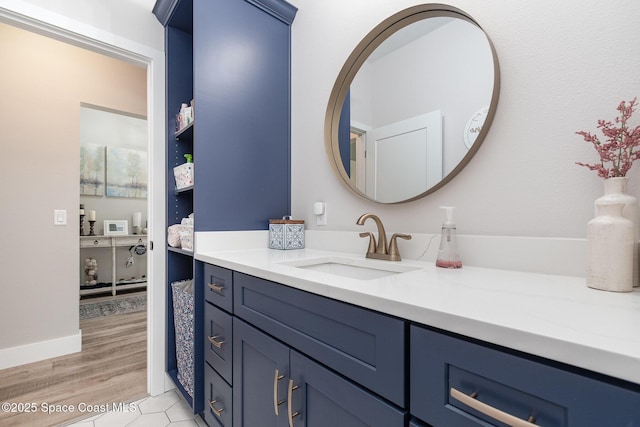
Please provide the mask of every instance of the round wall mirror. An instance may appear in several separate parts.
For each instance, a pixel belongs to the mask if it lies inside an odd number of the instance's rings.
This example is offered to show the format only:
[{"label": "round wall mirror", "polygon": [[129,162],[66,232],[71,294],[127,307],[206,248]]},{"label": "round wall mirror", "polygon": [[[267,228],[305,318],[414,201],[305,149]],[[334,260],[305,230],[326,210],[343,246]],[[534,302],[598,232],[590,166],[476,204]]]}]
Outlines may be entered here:
[{"label": "round wall mirror", "polygon": [[325,144],[331,165],[343,183],[359,196],[381,203],[400,203],[418,199],[439,189],[454,177],[469,161],[478,149],[488,131],[497,107],[499,91],[499,69],[495,51],[488,37],[474,20],[460,9],[438,4],[424,4],[407,9],[388,18],[370,32],[357,46],[347,60],[334,85],[329,101],[325,122]]}]

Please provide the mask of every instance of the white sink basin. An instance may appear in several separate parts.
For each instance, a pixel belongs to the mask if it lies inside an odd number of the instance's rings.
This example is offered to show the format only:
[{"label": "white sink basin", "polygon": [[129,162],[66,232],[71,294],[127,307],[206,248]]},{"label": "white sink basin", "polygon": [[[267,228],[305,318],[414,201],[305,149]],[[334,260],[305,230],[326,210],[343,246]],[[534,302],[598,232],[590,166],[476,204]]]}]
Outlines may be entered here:
[{"label": "white sink basin", "polygon": [[303,269],[345,277],[363,280],[370,280],[411,271],[418,269],[418,267],[409,266],[388,261],[366,260],[358,260],[346,258],[331,257],[323,258],[282,262],[281,264]]}]

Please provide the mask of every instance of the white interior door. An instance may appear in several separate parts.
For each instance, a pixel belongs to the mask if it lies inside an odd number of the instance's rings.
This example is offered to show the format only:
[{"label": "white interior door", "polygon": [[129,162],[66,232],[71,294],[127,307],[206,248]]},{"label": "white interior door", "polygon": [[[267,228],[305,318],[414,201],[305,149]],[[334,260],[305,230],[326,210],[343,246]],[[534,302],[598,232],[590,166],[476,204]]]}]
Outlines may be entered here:
[{"label": "white interior door", "polygon": [[374,198],[381,202],[395,202],[407,199],[422,193],[437,183],[442,179],[443,168],[442,145],[442,114],[437,110],[429,113],[374,129],[367,141],[367,183],[367,188],[374,189]]}]

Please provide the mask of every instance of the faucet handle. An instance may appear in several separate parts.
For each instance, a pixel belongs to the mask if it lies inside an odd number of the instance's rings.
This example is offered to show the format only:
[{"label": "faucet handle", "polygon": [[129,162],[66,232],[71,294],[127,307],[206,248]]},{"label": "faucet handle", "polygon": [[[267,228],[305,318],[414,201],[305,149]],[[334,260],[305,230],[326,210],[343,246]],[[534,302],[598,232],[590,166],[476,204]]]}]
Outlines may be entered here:
[{"label": "faucet handle", "polygon": [[392,260],[397,261],[401,260],[397,243],[397,238],[401,238],[407,240],[411,240],[412,236],[408,234],[396,233],[392,235],[389,245],[389,254],[392,258]]},{"label": "faucet handle", "polygon": [[367,252],[368,253],[375,253],[376,251],[376,242],[374,234],[371,232],[362,232],[358,234],[360,235],[359,236],[363,238],[368,237],[370,238],[369,242],[369,246]]}]

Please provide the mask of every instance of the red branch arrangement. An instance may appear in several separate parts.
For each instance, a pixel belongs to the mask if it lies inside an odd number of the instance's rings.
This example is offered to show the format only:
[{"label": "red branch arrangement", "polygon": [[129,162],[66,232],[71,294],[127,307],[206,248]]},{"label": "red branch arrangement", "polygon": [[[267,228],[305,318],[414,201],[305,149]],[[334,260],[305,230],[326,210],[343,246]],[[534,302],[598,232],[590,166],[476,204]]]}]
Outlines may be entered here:
[{"label": "red branch arrangement", "polygon": [[615,118],[614,122],[602,120],[598,120],[598,127],[606,138],[604,143],[599,140],[597,136],[585,131],[576,132],[576,134],[583,136],[584,140],[593,144],[600,157],[600,163],[594,164],[588,164],[580,162],[575,163],[598,172],[601,178],[624,177],[631,167],[634,161],[640,158],[640,125],[633,128],[628,127],[628,121],[638,105],[637,97],[627,103],[623,100],[616,109],[620,112],[620,116]]}]

